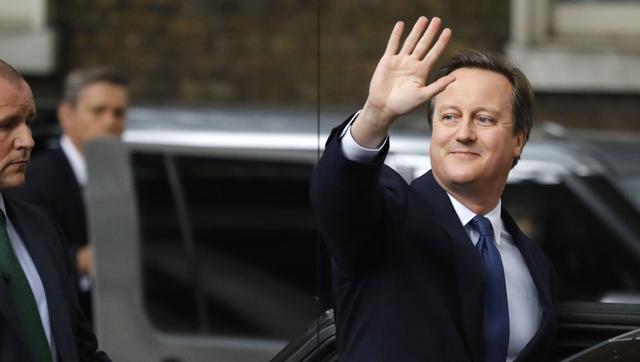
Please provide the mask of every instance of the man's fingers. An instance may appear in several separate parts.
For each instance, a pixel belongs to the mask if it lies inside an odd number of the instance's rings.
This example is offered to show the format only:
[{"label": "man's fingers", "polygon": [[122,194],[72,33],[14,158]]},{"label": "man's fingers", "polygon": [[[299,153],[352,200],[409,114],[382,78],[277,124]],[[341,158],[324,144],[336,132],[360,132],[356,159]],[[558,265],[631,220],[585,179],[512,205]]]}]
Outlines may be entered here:
[{"label": "man's fingers", "polygon": [[404,26],[404,22],[400,21],[395,24],[395,25],[388,41],[387,47],[385,51],[385,55],[395,55],[399,47],[400,41]]},{"label": "man's fingers", "polygon": [[455,81],[455,76],[450,74],[440,78],[434,82],[427,86],[421,89],[421,97],[424,103],[425,102],[432,98],[441,92],[450,84]]},{"label": "man's fingers", "polygon": [[438,58],[442,55],[451,37],[451,31],[449,28],[445,28],[440,35],[438,39],[432,48],[428,51],[426,57],[425,55],[424,61],[431,65],[436,62]]},{"label": "man's fingers", "polygon": [[441,23],[441,19],[435,16],[429,23],[427,29],[422,36],[413,51],[413,55],[419,59],[425,58],[424,57],[432,43],[440,27]]},{"label": "man's fingers", "polygon": [[412,52],[423,33],[426,26],[428,22],[427,17],[421,16],[417,21],[409,34],[406,39],[400,52],[404,54],[409,54]]}]

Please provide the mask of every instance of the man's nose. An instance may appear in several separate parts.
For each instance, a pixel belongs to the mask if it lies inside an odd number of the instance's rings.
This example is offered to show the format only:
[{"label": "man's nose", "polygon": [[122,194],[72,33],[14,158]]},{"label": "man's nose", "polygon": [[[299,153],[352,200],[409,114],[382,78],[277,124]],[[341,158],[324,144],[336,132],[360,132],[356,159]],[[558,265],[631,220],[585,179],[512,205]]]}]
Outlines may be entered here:
[{"label": "man's nose", "polygon": [[124,116],[119,111],[115,110],[113,111],[107,112],[105,115],[105,119],[108,124],[112,126],[117,125],[124,122]]},{"label": "man's nose", "polygon": [[476,135],[475,130],[475,126],[472,119],[465,117],[458,123],[458,127],[456,131],[456,140],[464,143],[469,142],[475,140]]},{"label": "man's nose", "polygon": [[14,146],[19,149],[23,149],[32,150],[35,145],[30,127],[26,123],[19,126],[18,133],[16,137],[14,142]]}]

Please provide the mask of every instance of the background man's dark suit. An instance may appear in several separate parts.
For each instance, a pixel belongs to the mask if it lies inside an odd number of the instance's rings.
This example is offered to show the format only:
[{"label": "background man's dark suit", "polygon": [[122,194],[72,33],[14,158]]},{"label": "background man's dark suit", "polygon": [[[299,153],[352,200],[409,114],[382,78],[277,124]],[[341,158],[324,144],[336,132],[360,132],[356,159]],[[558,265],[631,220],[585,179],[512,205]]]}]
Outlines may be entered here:
[{"label": "background man's dark suit", "polygon": [[[69,245],[69,253],[72,264],[76,265],[76,255],[78,248],[88,244],[86,215],[81,186],[79,185],[68,160],[62,149],[60,147],[44,150],[34,156],[27,170],[26,181],[23,187],[10,190],[6,193],[18,199],[30,202],[42,207],[48,212],[60,227]],[[91,315],[91,306],[90,291],[81,291],[79,295],[82,308],[87,316]]]},{"label": "background man's dark suit", "polygon": [[[34,206],[13,199],[5,194],[4,198],[8,216],[20,235],[37,269],[45,291],[48,306],[51,329],[60,361],[110,361],[102,351],[97,351],[97,341],[87,321],[79,310],[76,297],[76,283],[73,269],[70,263],[61,233],[49,216]],[[32,362],[25,344],[25,339],[8,294],[5,282],[0,281],[0,361],[23,362]]]},{"label": "background man's dark suit", "polygon": [[87,244],[87,227],[85,209],[82,194],[82,190],[74,174],[70,164],[62,149],[58,147],[44,150],[34,156],[27,170],[27,179],[23,187],[8,191],[17,198],[40,205],[48,211],[60,227],[73,250]]},{"label": "background man's dark suit", "polygon": [[[383,164],[386,148],[373,166],[349,161],[344,157],[338,136],[344,125],[332,132],[323,155],[314,172],[311,195],[333,263],[334,292],[340,360],[346,361],[481,361],[483,356],[482,335],[483,282],[485,275],[481,258],[466,234],[445,191],[435,181],[430,171],[408,186],[398,174]],[[543,313],[537,334],[520,354],[518,361],[545,361],[550,350],[555,322],[553,302],[554,275],[548,259],[519,229],[504,208],[502,218],[526,262],[536,287]]]}]

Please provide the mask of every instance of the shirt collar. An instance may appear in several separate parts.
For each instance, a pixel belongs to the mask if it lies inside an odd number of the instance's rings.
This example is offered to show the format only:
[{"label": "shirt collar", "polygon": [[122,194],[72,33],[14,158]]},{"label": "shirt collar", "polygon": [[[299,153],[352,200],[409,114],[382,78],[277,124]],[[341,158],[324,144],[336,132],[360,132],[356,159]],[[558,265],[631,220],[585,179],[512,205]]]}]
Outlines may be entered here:
[{"label": "shirt collar", "polygon": [[[494,232],[494,236],[497,244],[500,245],[502,232],[504,228],[501,218],[501,201],[499,198],[497,206],[484,216],[488,218],[492,226]],[[447,193],[457,215],[465,229],[469,229],[470,227],[469,222],[477,215],[461,203],[452,196]]]},{"label": "shirt collar", "polygon": [[6,219],[8,219],[7,215],[6,208],[4,200],[4,197],[2,193],[0,193],[0,209],[3,214],[4,212],[5,218]]},{"label": "shirt collar", "polygon": [[60,140],[60,145],[70,164],[74,174],[79,184],[83,187],[87,185],[88,181],[88,174],[86,162],[85,158],[66,135],[63,135]]}]

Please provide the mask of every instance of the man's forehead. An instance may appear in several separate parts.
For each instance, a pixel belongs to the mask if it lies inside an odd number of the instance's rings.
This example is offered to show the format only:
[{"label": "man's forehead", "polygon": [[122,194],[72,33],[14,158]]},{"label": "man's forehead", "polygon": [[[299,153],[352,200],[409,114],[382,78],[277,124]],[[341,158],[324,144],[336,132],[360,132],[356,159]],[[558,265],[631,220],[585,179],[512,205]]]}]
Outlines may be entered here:
[{"label": "man's forehead", "polygon": [[31,89],[24,79],[19,82],[15,82],[10,80],[4,79],[0,77],[0,107],[20,107],[28,109],[32,112],[35,112],[35,106]]},{"label": "man's forehead", "polygon": [[128,88],[125,86],[107,81],[99,80],[84,85],[78,94],[78,100],[85,99],[88,95],[94,100],[101,100],[107,98],[123,98],[124,101],[127,101],[128,97]]},{"label": "man's forehead", "polygon": [[499,105],[505,106],[511,103],[512,97],[512,86],[508,79],[503,75],[494,71],[477,68],[460,68],[450,73],[455,76],[456,80],[450,84],[439,94],[434,98],[436,109],[440,108],[444,105],[461,105],[478,102],[483,103],[485,107],[491,107],[492,103],[494,108]]}]

